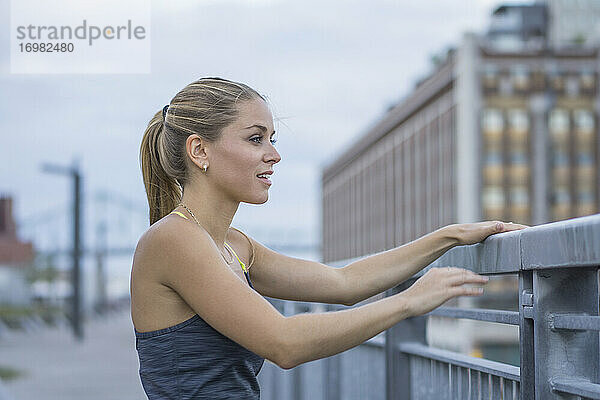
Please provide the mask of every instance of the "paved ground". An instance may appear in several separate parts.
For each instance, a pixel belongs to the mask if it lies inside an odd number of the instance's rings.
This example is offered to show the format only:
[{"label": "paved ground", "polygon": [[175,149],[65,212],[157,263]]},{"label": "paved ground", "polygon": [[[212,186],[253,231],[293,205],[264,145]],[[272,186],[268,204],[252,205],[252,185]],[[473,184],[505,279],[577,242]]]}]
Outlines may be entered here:
[{"label": "paved ground", "polygon": [[4,388],[0,387],[0,399],[5,400],[3,395],[9,400],[82,400],[110,400],[114,399],[143,400],[147,399],[141,386],[138,373],[138,363],[133,328],[128,307],[122,311],[114,312],[107,316],[88,321],[85,326],[85,339],[81,342],[76,341],[68,327],[34,329],[29,332],[12,333],[0,337],[0,366],[6,366],[24,371],[25,376],[4,383]]}]

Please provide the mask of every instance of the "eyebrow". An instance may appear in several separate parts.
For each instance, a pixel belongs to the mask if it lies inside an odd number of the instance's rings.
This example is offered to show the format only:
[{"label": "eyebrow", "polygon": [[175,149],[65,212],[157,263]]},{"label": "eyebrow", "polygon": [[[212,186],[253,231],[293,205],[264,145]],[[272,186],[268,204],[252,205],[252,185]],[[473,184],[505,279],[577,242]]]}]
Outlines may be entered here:
[{"label": "eyebrow", "polygon": [[[255,124],[250,126],[249,126],[243,129],[245,129],[258,128],[264,133],[268,132],[267,131],[267,128],[265,126],[257,124]],[[276,131],[274,129],[273,132],[272,131],[271,135],[274,135]]]}]

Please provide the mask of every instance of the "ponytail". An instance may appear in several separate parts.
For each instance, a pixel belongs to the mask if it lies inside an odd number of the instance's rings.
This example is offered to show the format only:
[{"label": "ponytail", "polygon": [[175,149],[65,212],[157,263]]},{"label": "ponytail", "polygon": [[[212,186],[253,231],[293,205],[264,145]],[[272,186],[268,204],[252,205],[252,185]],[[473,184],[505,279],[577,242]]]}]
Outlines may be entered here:
[{"label": "ponytail", "polygon": [[149,221],[151,225],[162,218],[174,209],[181,200],[182,192],[179,183],[165,172],[161,159],[165,153],[163,146],[163,134],[164,127],[162,110],[154,115],[144,133],[141,144],[140,153],[140,160],[142,173],[149,206]]}]

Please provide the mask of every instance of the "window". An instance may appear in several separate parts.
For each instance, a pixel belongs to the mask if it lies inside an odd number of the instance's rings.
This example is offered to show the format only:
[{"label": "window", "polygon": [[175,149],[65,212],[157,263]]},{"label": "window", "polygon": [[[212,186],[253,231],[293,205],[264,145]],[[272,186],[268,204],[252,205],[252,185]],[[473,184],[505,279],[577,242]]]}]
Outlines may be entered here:
[{"label": "window", "polygon": [[574,121],[575,127],[578,132],[593,133],[595,125],[594,116],[590,110],[580,109],[574,111]]},{"label": "window", "polygon": [[554,141],[561,142],[566,140],[569,132],[569,115],[567,111],[563,109],[555,109],[550,112],[549,121],[549,130],[551,134]]},{"label": "window", "polygon": [[593,191],[589,190],[578,191],[578,203],[583,204],[594,203],[594,195]]},{"label": "window", "polygon": [[585,69],[580,72],[579,80],[580,78],[580,84],[583,91],[589,92],[593,92],[595,87],[595,77],[592,69]]},{"label": "window", "polygon": [[569,163],[568,153],[560,151],[557,151],[553,153],[553,163],[554,167],[568,167]]},{"label": "window", "polygon": [[487,152],[485,155],[485,160],[484,162],[486,166],[501,166],[502,164],[502,157],[500,153],[501,152],[493,151],[491,152]]},{"label": "window", "polygon": [[484,165],[483,172],[483,177],[486,184],[501,184],[503,178],[502,157],[500,152],[495,151],[485,153]]},{"label": "window", "polygon": [[512,109],[508,111],[509,130],[511,142],[514,144],[520,144],[526,142],[529,128],[529,116],[526,110],[520,109]]},{"label": "window", "polygon": [[529,68],[525,65],[516,65],[511,68],[511,74],[514,87],[517,90],[527,90],[529,87]]},{"label": "window", "polygon": [[504,123],[502,114],[500,110],[496,109],[490,109],[492,108],[483,110],[483,127],[484,131],[489,132],[501,132],[504,128]]},{"label": "window", "polygon": [[577,157],[577,164],[580,166],[591,166],[595,163],[594,162],[593,156],[589,149],[586,149],[586,150],[578,152]]},{"label": "window", "polygon": [[527,189],[527,187],[523,186],[517,186],[510,189],[510,198],[511,204],[520,206],[524,206],[528,205],[529,201],[529,195]]},{"label": "window", "polygon": [[510,156],[510,163],[514,165],[525,165],[528,163],[527,154],[524,152],[517,149],[513,150],[515,151],[511,151]]},{"label": "window", "polygon": [[488,64],[484,66],[482,77],[483,75],[483,85],[485,89],[492,90],[497,88],[498,80],[498,70],[496,66]]},{"label": "window", "polygon": [[557,65],[553,65],[548,67],[548,73],[551,87],[556,91],[560,93],[560,92],[564,91],[564,86],[565,82],[564,77]]},{"label": "window", "polygon": [[488,186],[483,189],[482,200],[484,208],[500,208],[504,207],[505,201],[505,196],[501,186]]},{"label": "window", "polygon": [[555,187],[554,192],[554,203],[558,204],[567,205],[571,203],[571,196],[567,187],[563,186],[558,186],[560,187]]}]

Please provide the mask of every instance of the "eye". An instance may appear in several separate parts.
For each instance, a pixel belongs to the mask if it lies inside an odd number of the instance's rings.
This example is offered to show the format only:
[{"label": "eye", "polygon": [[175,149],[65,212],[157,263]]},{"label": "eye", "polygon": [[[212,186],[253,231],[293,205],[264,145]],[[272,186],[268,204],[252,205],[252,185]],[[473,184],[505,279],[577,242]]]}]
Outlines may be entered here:
[{"label": "eye", "polygon": [[[263,136],[256,136],[250,139],[250,140],[255,142],[256,143],[261,143],[262,141]],[[274,138],[270,140],[271,144],[276,145],[274,144],[278,141],[276,140],[278,139]]]}]

